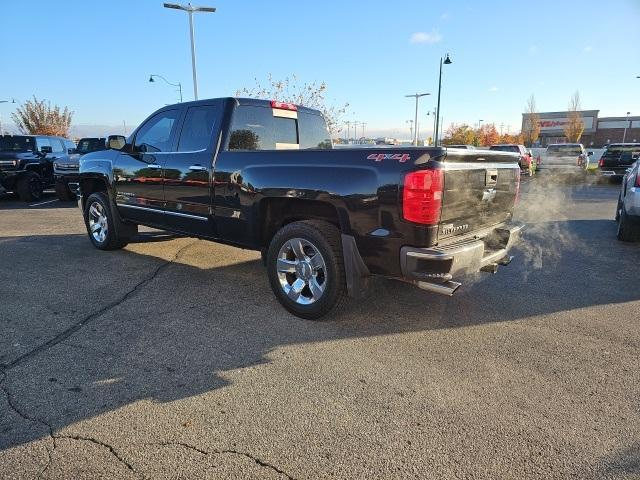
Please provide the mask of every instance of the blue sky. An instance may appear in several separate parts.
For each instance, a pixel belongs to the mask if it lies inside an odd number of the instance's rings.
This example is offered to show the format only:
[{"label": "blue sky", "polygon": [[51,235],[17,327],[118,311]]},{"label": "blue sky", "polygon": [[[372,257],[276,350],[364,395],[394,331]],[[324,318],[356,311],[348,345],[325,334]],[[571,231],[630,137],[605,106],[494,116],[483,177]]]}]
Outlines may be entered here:
[{"label": "blue sky", "polygon": [[[350,108],[345,119],[367,121],[367,133],[410,137],[405,121],[413,117],[414,102],[403,95],[422,91],[433,93],[421,101],[421,122],[429,134],[433,122],[424,114],[435,106],[439,56],[449,52],[454,63],[444,69],[442,107],[445,126],[452,122],[476,123],[478,119],[519,129],[521,115],[528,96],[534,93],[540,111],[564,110],[573,91],[580,90],[583,109],[601,109],[600,115],[640,114],[640,52],[637,39],[640,10],[639,0],[585,1],[496,1],[472,2],[409,0],[396,2],[327,0],[323,2],[236,0],[203,0],[202,4],[218,7],[217,13],[196,15],[195,20],[200,98],[226,96],[272,73],[277,79],[296,74],[301,81],[325,81],[329,86],[328,98],[337,104],[349,102]],[[0,51],[3,60],[0,75],[0,100],[14,97],[22,102],[34,95],[75,110],[74,124],[121,126],[124,119],[130,129],[158,107],[178,100],[172,88],[162,83],[147,83],[149,73],[160,74],[183,85],[185,99],[192,99],[192,89],[187,14],[162,8],[162,0],[96,1],[0,0]],[[0,116],[6,124],[12,109],[11,104],[0,104]]]}]

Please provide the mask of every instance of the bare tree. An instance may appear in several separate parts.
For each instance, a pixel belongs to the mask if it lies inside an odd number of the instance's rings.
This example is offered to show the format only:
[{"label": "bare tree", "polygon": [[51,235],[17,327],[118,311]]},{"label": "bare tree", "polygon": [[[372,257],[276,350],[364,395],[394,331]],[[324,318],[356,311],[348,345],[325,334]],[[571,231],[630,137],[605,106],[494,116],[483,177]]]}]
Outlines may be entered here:
[{"label": "bare tree", "polygon": [[299,84],[296,76],[288,77],[283,80],[275,80],[270,73],[266,85],[262,84],[255,78],[256,85],[251,88],[243,88],[236,91],[236,96],[244,96],[254,98],[270,99],[304,106],[320,110],[324,115],[329,131],[332,136],[340,130],[339,126],[340,118],[346,111],[348,103],[339,106],[331,105],[327,102],[326,97],[327,86],[325,82],[316,82]]},{"label": "bare tree", "polygon": [[539,139],[540,130],[539,122],[540,118],[537,109],[534,95],[532,94],[528,99],[525,111],[526,114],[523,127],[522,134],[525,145],[529,147]]},{"label": "bare tree", "polygon": [[73,116],[73,112],[66,107],[61,111],[60,107],[56,106],[52,107],[50,102],[43,100],[38,100],[34,95],[33,100],[29,100],[15,110],[17,111],[11,115],[14,122],[20,131],[25,134],[30,134],[53,135],[67,137]]},{"label": "bare tree", "polygon": [[584,131],[584,122],[580,111],[581,107],[580,96],[578,91],[576,91],[570,100],[568,107],[568,121],[564,128],[564,132],[566,137],[569,142],[578,142],[580,139]]}]

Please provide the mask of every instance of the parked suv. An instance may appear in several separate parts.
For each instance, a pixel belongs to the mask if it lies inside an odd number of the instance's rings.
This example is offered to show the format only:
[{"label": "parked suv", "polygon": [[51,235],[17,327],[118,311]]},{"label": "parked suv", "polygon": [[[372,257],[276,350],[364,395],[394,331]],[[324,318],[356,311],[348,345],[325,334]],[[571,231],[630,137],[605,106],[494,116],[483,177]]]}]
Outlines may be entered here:
[{"label": "parked suv", "polygon": [[637,156],[640,152],[640,143],[615,143],[608,146],[598,162],[598,175],[614,178],[621,178],[633,164]]},{"label": "parked suv", "polygon": [[530,176],[534,174],[537,166],[530,151],[523,145],[515,144],[498,144],[490,146],[489,150],[517,153],[519,156],[519,163],[521,171],[528,173]]},{"label": "parked suv", "polygon": [[53,186],[55,181],[53,163],[57,161],[66,162],[75,151],[75,144],[71,141],[62,137],[39,135],[6,135],[0,137],[0,190],[15,192],[22,201],[34,201],[42,198],[43,190]]},{"label": "parked suv", "polygon": [[622,241],[640,241],[640,160],[638,160],[639,153],[633,156],[637,160],[623,177],[622,185],[616,211],[616,219],[618,222],[617,238]]},{"label": "parked suv", "polygon": [[61,201],[67,201],[75,199],[77,194],[78,184],[79,160],[80,156],[90,152],[103,150],[107,148],[106,138],[102,137],[86,137],[79,140],[77,146],[70,141],[73,146],[73,153],[70,153],[68,158],[56,160],[54,164],[55,188],[57,196]]}]

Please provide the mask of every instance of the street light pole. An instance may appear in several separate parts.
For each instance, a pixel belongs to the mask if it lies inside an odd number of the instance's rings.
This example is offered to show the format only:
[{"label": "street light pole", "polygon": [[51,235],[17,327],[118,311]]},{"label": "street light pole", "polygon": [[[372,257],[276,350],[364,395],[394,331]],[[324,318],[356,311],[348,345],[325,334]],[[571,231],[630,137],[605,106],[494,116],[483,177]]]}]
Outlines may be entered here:
[{"label": "street light pole", "polygon": [[628,125],[630,128],[630,123],[629,118],[630,112],[627,112],[627,116],[626,120],[625,125],[623,136],[622,143],[624,143],[626,139],[627,127]]},{"label": "street light pole", "polygon": [[448,65],[452,63],[449,56],[447,52],[445,59],[440,58],[439,81],[438,93],[437,108],[436,120],[435,139],[435,146],[438,146],[439,140],[439,135],[438,131],[440,126],[440,122],[439,120],[441,116],[440,109],[441,90],[442,80],[442,64]]},{"label": "street light pole", "polygon": [[186,6],[180,4],[164,3],[163,6],[167,8],[182,10],[187,12],[189,16],[190,40],[191,48],[192,71],[194,95],[194,99],[198,101],[198,93],[197,80],[196,67],[195,44],[194,36],[193,15],[194,12],[207,12],[212,13],[216,11],[216,8],[212,7],[194,7],[189,2]]},{"label": "street light pole", "polygon": [[[418,104],[419,98],[425,96],[430,95],[430,93],[417,93],[415,94],[405,95],[406,98],[413,97],[415,98],[415,107],[414,126],[418,127],[417,126],[418,122]],[[417,128],[416,128],[414,129],[413,130],[413,137],[412,141],[413,145],[417,145]]]},{"label": "street light pole", "polygon": [[150,75],[149,82],[154,83],[154,77],[160,78],[168,84],[175,87],[178,87],[179,91],[180,99],[181,104],[183,101],[181,83],[179,82],[176,84],[170,83],[167,79],[160,75],[155,74],[151,74],[153,75]]}]

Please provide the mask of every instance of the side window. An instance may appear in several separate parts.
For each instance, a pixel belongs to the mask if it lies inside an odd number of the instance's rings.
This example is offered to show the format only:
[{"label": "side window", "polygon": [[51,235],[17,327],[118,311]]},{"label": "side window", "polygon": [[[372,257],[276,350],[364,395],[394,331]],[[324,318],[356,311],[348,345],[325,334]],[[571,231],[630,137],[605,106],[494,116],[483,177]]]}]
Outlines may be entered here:
[{"label": "side window", "polygon": [[326,125],[325,119],[321,115],[313,114],[303,113],[298,115],[300,143],[300,149],[331,149],[332,145],[331,138]]},{"label": "side window", "polygon": [[51,144],[48,138],[44,137],[38,137],[36,141],[37,149],[39,151],[44,153],[51,152]]},{"label": "side window", "polygon": [[159,113],[148,120],[137,132],[134,146],[136,150],[146,152],[159,152],[168,151],[171,146],[171,141],[172,133],[174,129],[179,112],[178,110],[170,110]]},{"label": "side window", "polygon": [[180,136],[178,151],[196,151],[205,149],[209,146],[219,112],[218,108],[213,106],[190,107],[187,112]]},{"label": "side window", "polygon": [[62,143],[60,139],[52,137],[50,137],[49,140],[51,144],[53,154],[54,153],[61,153],[65,152],[65,150]]},{"label": "side window", "polygon": [[251,106],[240,106],[235,109],[232,123],[228,147],[229,150],[264,150],[275,149],[275,144],[272,125],[273,121],[273,116],[270,108]]}]

